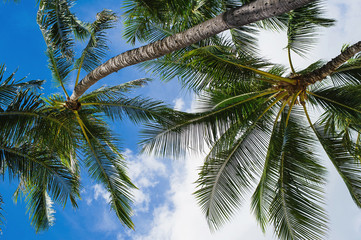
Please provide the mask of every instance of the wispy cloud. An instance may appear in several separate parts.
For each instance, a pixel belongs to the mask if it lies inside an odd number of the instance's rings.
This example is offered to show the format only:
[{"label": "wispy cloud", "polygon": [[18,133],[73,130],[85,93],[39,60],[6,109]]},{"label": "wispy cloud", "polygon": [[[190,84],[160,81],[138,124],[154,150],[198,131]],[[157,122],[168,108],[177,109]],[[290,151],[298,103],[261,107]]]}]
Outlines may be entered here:
[{"label": "wispy cloud", "polygon": [[134,210],[136,214],[140,212],[148,212],[149,206],[151,199],[150,193],[154,187],[156,187],[159,182],[160,178],[166,177],[167,169],[166,165],[159,160],[154,157],[150,156],[142,155],[135,155],[131,150],[128,149],[123,153],[128,161],[129,176],[138,188],[138,189],[133,192],[134,198],[134,203],[135,207]]},{"label": "wispy cloud", "polygon": [[174,105],[174,110],[182,111],[184,107],[185,103],[183,99],[181,98],[177,98],[173,101]]}]

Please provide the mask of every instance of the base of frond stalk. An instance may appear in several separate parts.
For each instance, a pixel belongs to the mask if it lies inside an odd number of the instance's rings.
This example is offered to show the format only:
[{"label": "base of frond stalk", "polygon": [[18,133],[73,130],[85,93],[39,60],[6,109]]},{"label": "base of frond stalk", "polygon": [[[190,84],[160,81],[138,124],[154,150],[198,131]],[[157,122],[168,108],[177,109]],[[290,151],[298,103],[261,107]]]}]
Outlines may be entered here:
[{"label": "base of frond stalk", "polygon": [[65,103],[65,107],[71,110],[75,110],[76,111],[80,109],[81,107],[81,103],[76,100],[74,101],[75,100],[71,101],[69,97]]}]

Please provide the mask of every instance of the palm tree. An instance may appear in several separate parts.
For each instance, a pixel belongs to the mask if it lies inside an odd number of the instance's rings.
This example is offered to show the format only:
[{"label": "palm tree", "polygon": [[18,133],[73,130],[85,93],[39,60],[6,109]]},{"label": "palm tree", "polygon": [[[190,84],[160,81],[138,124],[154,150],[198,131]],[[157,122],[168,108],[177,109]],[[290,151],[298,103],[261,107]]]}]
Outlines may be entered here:
[{"label": "palm tree", "polygon": [[[287,13],[287,31],[288,43],[286,47],[289,58],[290,73],[285,66],[272,64],[246,52],[226,39],[222,45],[197,47],[193,50],[182,55],[168,57],[148,64],[161,75],[171,78],[178,75],[187,84],[201,93],[200,102],[200,111],[196,113],[176,113],[171,121],[153,125],[149,124],[144,133],[144,151],[167,155],[178,156],[189,148],[207,152],[199,177],[195,194],[212,230],[217,229],[229,219],[242,203],[245,195],[254,188],[251,207],[263,231],[269,223],[273,223],[276,234],[281,239],[324,239],[328,229],[328,217],[324,210],[325,159],[316,153],[317,141],[345,183],[356,206],[361,207],[360,129],[361,111],[360,97],[361,93],[361,42],[343,48],[340,55],[328,62],[318,61],[299,72],[293,65],[291,56],[293,52],[302,56],[307,53],[315,39],[314,31],[321,26],[331,26],[333,21],[322,17],[322,13],[319,0],[300,8]],[[315,123],[310,119],[309,106],[325,111]]]},{"label": "palm tree", "polygon": [[[104,56],[107,49],[106,30],[112,27],[116,20],[115,14],[109,10],[105,10],[97,14],[96,20],[92,23],[86,23],[81,21],[70,11],[71,1],[41,1],[38,16],[38,23],[43,34],[47,47],[46,53],[49,59],[49,67],[53,75],[53,79],[62,89],[65,95],[54,94],[46,98],[27,93],[21,94],[16,98],[5,113],[0,113],[2,120],[1,134],[7,137],[3,143],[8,152],[15,154],[4,158],[9,159],[6,163],[9,169],[15,169],[10,173],[19,177],[20,183],[16,196],[23,194],[29,199],[28,210],[32,218],[32,223],[38,231],[48,228],[53,222],[52,200],[65,206],[69,199],[73,207],[77,207],[76,201],[79,196],[79,177],[80,173],[79,160],[83,162],[90,176],[95,180],[103,184],[110,194],[110,206],[115,212],[122,224],[130,228],[135,228],[131,219],[131,212],[132,191],[135,187],[127,175],[125,160],[120,151],[118,140],[111,131],[108,124],[109,120],[121,120],[126,117],[135,123],[154,120],[161,121],[165,120],[169,110],[161,102],[141,97],[128,98],[125,93],[149,83],[149,79],[139,79],[111,87],[102,87],[82,96],[76,104],[67,101],[69,97],[65,85],[74,72],[76,86],[82,70],[90,71],[96,67]],[[75,58],[75,40],[88,41],[79,58]],[[40,163],[39,170],[33,171]],[[33,164],[23,166],[25,159],[27,164]],[[20,166],[11,166],[15,162]],[[25,133],[28,137],[22,140]],[[15,152],[21,153],[18,157]]]},{"label": "palm tree", "polygon": [[[123,68],[160,57],[191,45],[229,29],[238,27],[284,13],[297,8],[315,0],[299,0],[295,1],[283,0],[258,0],[256,1],[242,0],[241,3],[247,3],[240,6],[231,0],[225,1],[209,1],[213,7],[212,11],[195,21],[190,21],[181,27],[176,26],[173,30],[185,30],[139,48],[134,49],[120,54],[110,59],[97,67],[87,74],[75,87],[73,92],[68,101],[75,106],[78,99],[89,87],[110,74],[118,71]],[[130,29],[131,32],[137,31],[141,32],[143,36],[149,32],[145,23],[144,18],[139,18],[143,13],[153,19],[159,16],[153,16],[153,11],[143,11],[149,8],[153,10],[159,8],[156,12],[167,11],[172,7],[177,6],[186,6],[190,2],[194,3],[200,1],[159,0],[155,1],[143,0],[130,0],[129,3],[129,19],[128,23],[132,21],[142,21],[138,26],[143,27],[140,29]],[[194,14],[180,11],[175,15],[180,16],[184,14]],[[170,16],[166,15],[164,19],[160,18],[161,21],[168,21]],[[46,6],[46,0],[40,2],[40,6]],[[62,2],[73,2],[70,0],[62,0]],[[202,14],[210,10],[205,8]],[[218,13],[223,10],[228,10],[222,13]],[[191,17],[197,18],[197,16],[191,15]],[[193,26],[186,30],[187,26]],[[232,8],[223,9],[228,6]],[[220,15],[215,16],[215,12]],[[160,21],[154,23],[158,25]],[[199,24],[194,27],[194,23]],[[180,10],[180,7],[174,8]],[[153,40],[152,37],[148,40]],[[214,18],[208,19],[210,17]]]},{"label": "palm tree", "polygon": [[[52,203],[49,197],[60,203],[65,204],[68,198],[76,205],[75,199],[79,197],[79,184],[78,177],[71,168],[63,163],[61,157],[55,154],[45,145],[40,147],[39,142],[35,141],[32,131],[37,124],[36,113],[42,106],[42,102],[39,97],[41,97],[33,91],[41,87],[42,81],[38,80],[34,80],[26,82],[21,81],[16,81],[14,77],[15,73],[5,78],[5,67],[3,64],[0,69],[0,152],[1,174],[3,178],[8,174],[10,180],[14,180],[20,183],[15,195],[18,195],[22,191],[27,195],[28,209],[31,216],[31,221],[37,230],[46,229],[52,222],[52,214],[51,207]],[[1,213],[1,224],[3,224],[3,216]]]}]

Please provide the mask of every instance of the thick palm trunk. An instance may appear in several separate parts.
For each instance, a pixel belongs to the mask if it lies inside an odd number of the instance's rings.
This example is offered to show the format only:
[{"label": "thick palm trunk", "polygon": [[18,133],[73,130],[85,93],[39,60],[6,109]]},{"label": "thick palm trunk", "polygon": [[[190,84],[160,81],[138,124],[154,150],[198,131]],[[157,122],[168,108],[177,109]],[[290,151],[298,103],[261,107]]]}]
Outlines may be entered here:
[{"label": "thick palm trunk", "polygon": [[357,53],[361,51],[361,41],[358,42],[345,49],[343,52],[320,68],[313,71],[308,74],[304,75],[301,77],[301,81],[303,81],[308,84],[313,84],[324,79],[328,76],[335,72],[340,66],[346,62]]},{"label": "thick palm trunk", "polygon": [[110,59],[106,62],[95,69],[83,78],[75,88],[73,93],[70,98],[70,102],[74,102],[91,86],[104,77],[125,67],[133,65],[160,57],[198,42],[226,30],[237,27],[281,14],[300,7],[315,0],[258,0],[246,5],[228,11],[216,17],[180,33],[168,37],[162,40],[120,54]]}]

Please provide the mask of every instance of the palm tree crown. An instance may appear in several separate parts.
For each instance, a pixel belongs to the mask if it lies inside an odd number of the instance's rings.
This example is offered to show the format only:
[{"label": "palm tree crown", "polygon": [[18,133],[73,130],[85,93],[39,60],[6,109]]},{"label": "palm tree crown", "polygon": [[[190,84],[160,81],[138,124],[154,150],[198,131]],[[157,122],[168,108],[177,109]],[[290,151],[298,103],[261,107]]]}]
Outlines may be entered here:
[{"label": "palm tree crown", "polygon": [[[275,231],[280,239],[324,239],[328,228],[328,217],[324,210],[325,163],[316,150],[317,142],[321,145],[330,160],[344,181],[356,205],[361,207],[360,133],[361,107],[359,99],[361,95],[361,42],[343,48],[340,55],[326,64],[321,60],[298,72],[293,65],[291,55],[295,53],[304,56],[310,49],[315,39],[314,33],[317,28],[331,26],[334,21],[323,17],[320,0],[314,2],[281,16],[286,24],[288,43],[286,47],[289,56],[290,74],[286,67],[270,63],[243,49],[227,39],[223,39],[223,44],[216,46],[196,46],[189,52],[166,57],[146,65],[158,71],[167,79],[179,75],[182,81],[200,92],[200,111],[196,113],[186,113],[176,112],[170,122],[148,126],[144,133],[144,151],[177,156],[189,148],[207,151],[203,166],[199,174],[195,195],[206,216],[211,229],[216,229],[226,222],[242,203],[245,195],[254,188],[251,207],[263,231],[269,222],[273,223]],[[316,122],[312,121],[308,110],[310,106],[325,110]]]},{"label": "palm tree crown", "polygon": [[[90,176],[95,180],[103,184],[110,194],[110,205],[123,225],[134,228],[131,216],[132,191],[135,187],[127,175],[125,159],[121,153],[119,141],[111,131],[108,122],[112,120],[121,120],[125,117],[136,123],[151,120],[163,121],[169,111],[161,102],[142,97],[128,97],[127,93],[148,83],[150,79],[139,79],[111,87],[102,87],[80,97],[76,104],[72,104],[67,101],[69,97],[65,85],[72,81],[77,86],[82,71],[89,72],[97,66],[105,55],[107,48],[106,30],[113,27],[117,19],[116,15],[110,10],[104,10],[97,14],[95,22],[90,23],[82,22],[71,12],[72,0],[49,1],[44,0],[39,2],[37,20],[47,46],[46,54],[49,60],[49,66],[55,83],[62,88],[64,95],[55,94],[45,98],[27,91],[19,93],[18,89],[41,84],[36,81],[25,83],[11,82],[13,74],[0,85],[0,106],[1,128],[0,156],[2,173],[8,172],[19,179],[20,183],[15,194],[16,198],[25,194],[32,223],[37,231],[46,229],[53,224],[53,201],[65,205],[69,199],[74,208],[80,196],[80,160],[87,169]],[[82,41],[87,43],[77,59],[75,53],[76,41]],[[0,81],[3,76],[3,69],[0,68]]]}]

